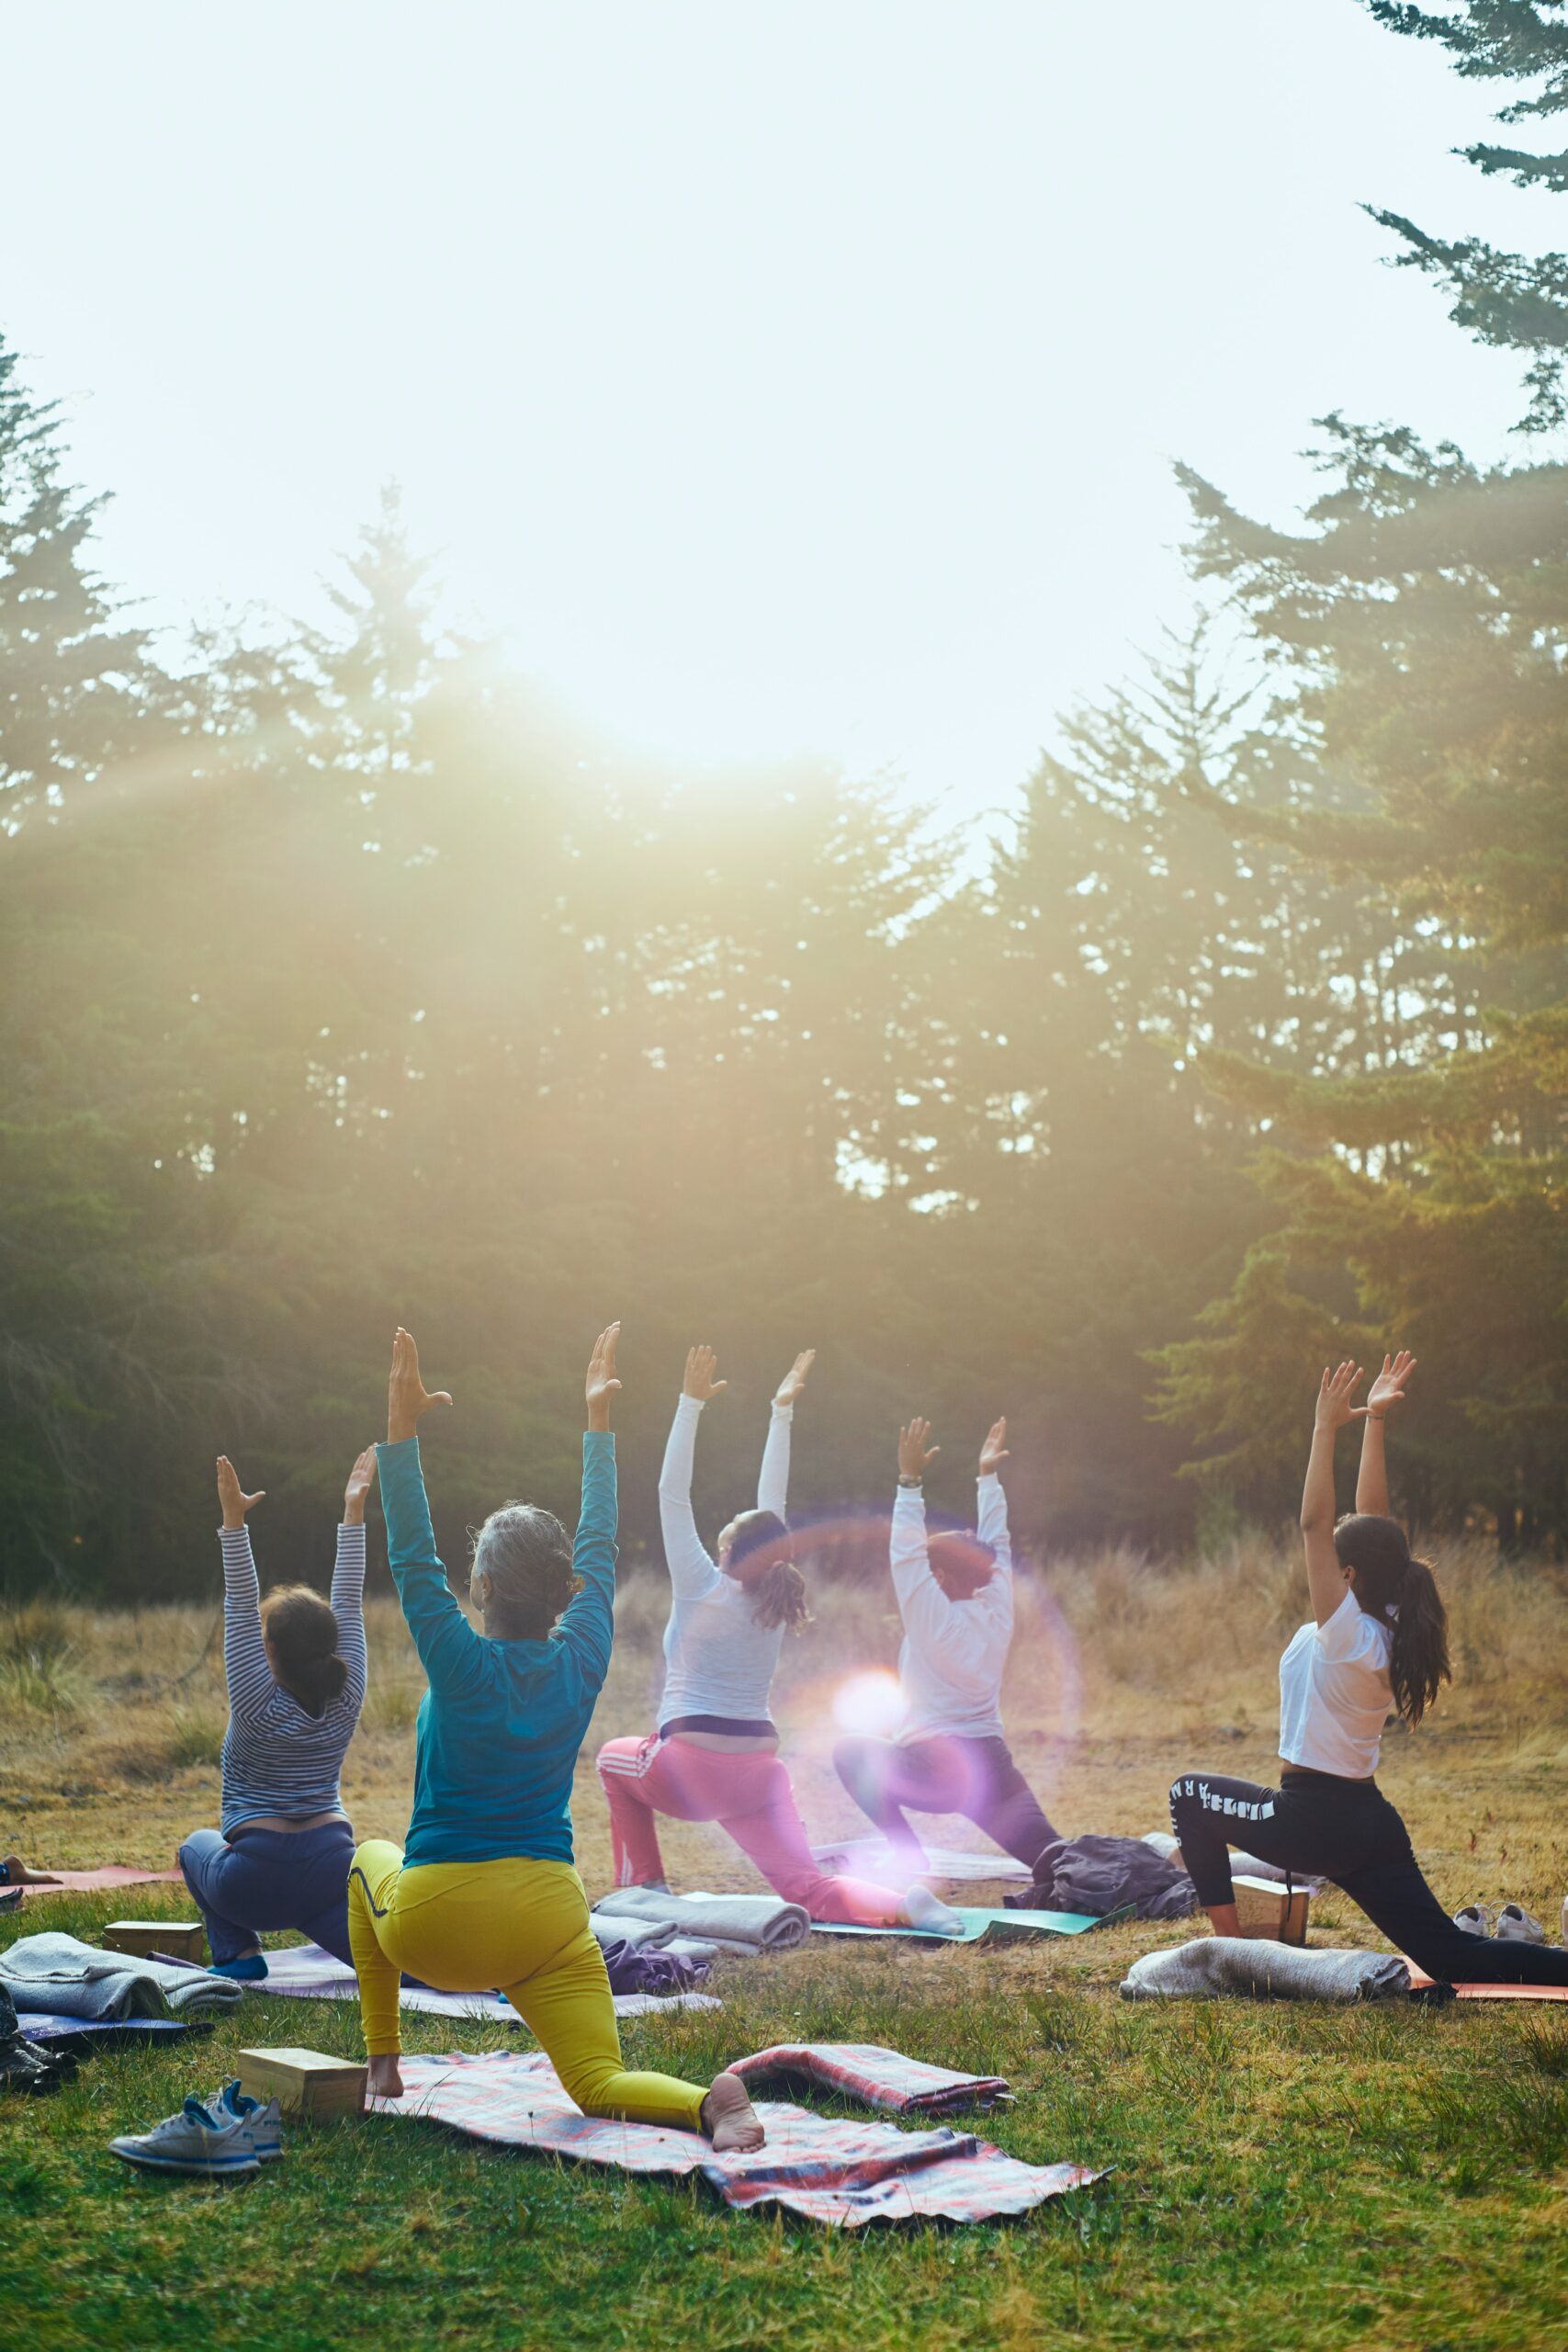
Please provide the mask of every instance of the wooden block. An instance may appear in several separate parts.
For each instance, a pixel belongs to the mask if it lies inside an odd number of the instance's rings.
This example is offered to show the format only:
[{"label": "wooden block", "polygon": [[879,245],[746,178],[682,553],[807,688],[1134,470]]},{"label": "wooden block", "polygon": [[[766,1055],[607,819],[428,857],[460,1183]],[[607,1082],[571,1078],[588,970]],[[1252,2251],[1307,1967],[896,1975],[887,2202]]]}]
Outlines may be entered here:
[{"label": "wooden block", "polygon": [[141,1919],[114,1921],[101,1931],[101,1948],[135,1956],[161,1953],[204,1963],[208,1956],[205,1932],[201,1923]]},{"label": "wooden block", "polygon": [[1245,1876],[1235,1876],[1233,1882],[1240,1932],[1243,1937],[1276,1940],[1296,1946],[1305,1945],[1310,1903],[1309,1890],[1294,1888],[1287,1904],[1287,1888],[1280,1883]]},{"label": "wooden block", "polygon": [[284,2047],[242,2050],[238,2054],[238,2074],[243,2091],[262,2100],[276,2098],[283,2113],[323,2121],[363,2111],[367,2076],[367,2065],[302,2048]]}]

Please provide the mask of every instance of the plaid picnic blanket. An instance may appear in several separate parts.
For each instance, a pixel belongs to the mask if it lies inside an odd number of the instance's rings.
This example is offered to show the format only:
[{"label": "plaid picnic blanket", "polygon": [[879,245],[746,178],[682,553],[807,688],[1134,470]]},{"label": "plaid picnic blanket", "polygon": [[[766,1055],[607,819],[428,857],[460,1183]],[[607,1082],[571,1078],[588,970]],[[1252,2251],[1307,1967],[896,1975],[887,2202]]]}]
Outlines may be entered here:
[{"label": "plaid picnic blanket", "polygon": [[734,2063],[732,2068],[752,2089],[761,2083],[804,2077],[820,2088],[853,2098],[873,2108],[897,2113],[935,2115],[974,2108],[989,2109],[1013,2103],[1005,2078],[964,2074],[919,2061],[880,2045],[842,2043],[773,2046]]},{"label": "plaid picnic blanket", "polygon": [[479,2139],[641,2174],[704,2177],[728,2206],[744,2211],[774,2205],[832,2227],[858,2228],[871,2222],[934,2218],[967,2222],[1025,2211],[1101,2176],[1079,2164],[1032,2166],[1008,2156],[990,2143],[944,2126],[912,2132],[892,2123],[824,2120],[790,2104],[760,2102],[768,2142],[754,2154],[719,2154],[697,2133],[584,2117],[569,2099],[543,2054],[505,2053],[402,2059],[402,2100],[369,2099],[368,2110],[445,2124]]},{"label": "plaid picnic blanket", "polygon": [[[317,1945],[302,1945],[267,1952],[268,1975],[247,1988],[254,1993],[303,1998],[357,1999],[358,1987],[354,1970]],[[400,1994],[400,2008],[469,2021],[488,2021],[521,2026],[521,2018],[496,1990],[451,1994],[424,1986],[404,1985]],[[626,1994],[613,1996],[616,2014],[623,2017],[684,2008],[719,2009],[723,2004],[716,1996],[687,1991],[671,1995]]]}]

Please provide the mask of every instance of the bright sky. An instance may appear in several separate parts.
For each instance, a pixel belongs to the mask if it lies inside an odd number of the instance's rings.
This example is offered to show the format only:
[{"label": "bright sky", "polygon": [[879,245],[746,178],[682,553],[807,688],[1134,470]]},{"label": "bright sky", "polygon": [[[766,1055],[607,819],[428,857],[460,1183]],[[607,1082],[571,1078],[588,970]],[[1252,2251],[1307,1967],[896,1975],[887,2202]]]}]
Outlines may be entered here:
[{"label": "bright sky", "polygon": [[104,565],[168,622],[257,599],[318,617],[321,577],[395,474],[457,613],[504,628],[523,667],[599,724],[676,759],[763,758],[807,749],[976,811],[1007,802],[1062,707],[1117,678],[1187,605],[1170,459],[1186,457],[1256,510],[1284,518],[1311,483],[1296,454],[1316,413],[1396,419],[1495,455],[1522,404],[1514,361],[1471,348],[1357,204],[1382,201],[1433,228],[1535,246],[1563,242],[1551,202],[1485,182],[1446,151],[1484,131],[1496,94],[1458,81],[1440,54],[1379,31],[1351,0],[59,0],[7,12],[6,207],[0,234],[0,332],[24,351],[33,389],[66,398],[77,478],[116,492],[101,534]]}]

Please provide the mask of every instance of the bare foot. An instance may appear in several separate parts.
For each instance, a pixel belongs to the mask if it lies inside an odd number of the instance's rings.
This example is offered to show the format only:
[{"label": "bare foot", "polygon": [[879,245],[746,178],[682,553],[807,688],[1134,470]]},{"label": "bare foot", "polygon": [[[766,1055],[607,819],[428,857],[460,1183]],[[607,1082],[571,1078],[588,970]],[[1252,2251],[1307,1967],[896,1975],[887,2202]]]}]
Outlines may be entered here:
[{"label": "bare foot", "polygon": [[377,2098],[401,2098],[404,2089],[399,2064],[399,2052],[373,2054],[368,2058],[367,2077],[367,2096]]},{"label": "bare foot", "polygon": [[699,2110],[701,2129],[708,2135],[716,2153],[750,2153],[764,2145],[765,2132],[751,2105],[744,2082],[739,2075],[727,2070],[716,2075]]},{"label": "bare foot", "polygon": [[60,1883],[51,1875],[28,1869],[18,1855],[12,1855],[2,1858],[8,1883],[26,1885],[54,1885]]}]

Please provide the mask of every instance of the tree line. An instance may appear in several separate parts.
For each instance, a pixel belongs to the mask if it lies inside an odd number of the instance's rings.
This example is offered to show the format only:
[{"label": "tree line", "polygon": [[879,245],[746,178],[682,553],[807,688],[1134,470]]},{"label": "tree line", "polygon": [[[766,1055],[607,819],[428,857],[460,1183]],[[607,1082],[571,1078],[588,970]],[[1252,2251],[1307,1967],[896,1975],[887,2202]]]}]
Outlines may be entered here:
[{"label": "tree line", "polygon": [[[1292,1508],[1309,1377],[1325,1357],[1399,1339],[1424,1360],[1394,1468],[1399,1502],[1427,1526],[1491,1530],[1511,1549],[1562,1546],[1568,1048],[1568,472],[1538,437],[1520,464],[1483,469],[1398,426],[1320,421],[1321,496],[1295,532],[1255,521],[1189,473],[1197,622],[1124,687],[1068,714],[987,854],[896,793],[809,763],[724,779],[644,766],[550,709],[490,644],[454,631],[390,491],[340,570],[329,625],[216,624],[171,651],[94,570],[96,499],[72,488],[60,421],[0,344],[0,1579],[136,1599],[205,1586],[213,1454],[269,1490],[261,1543],[277,1573],[325,1561],[344,1471],[378,1424],[391,1326],[404,1321],[460,1408],[431,1447],[443,1546],[460,1558],[464,1520],[518,1488],[570,1510],[584,1335],[624,1316],[623,1541],[654,1544],[657,1457],[688,1341],[712,1340],[732,1388],[704,1427],[698,1502],[725,1516],[753,1474],[771,1385],[798,1346],[821,1351],[797,1450],[796,1504],[829,1515],[884,1507],[898,1419],[928,1412],[942,1442],[939,1497],[961,1512],[973,1448],[995,1412],[1012,1416],[1014,1517],[1034,1545],[1211,1544]],[[1527,353],[1532,427],[1547,435],[1568,323],[1568,260],[1437,243],[1388,213],[1410,259],[1450,286],[1460,328]],[[1461,70],[1517,78],[1540,115],[1568,107],[1550,6],[1472,7],[1445,17],[1373,4],[1396,36],[1449,40]],[[1479,167],[1562,185],[1562,159],[1483,148]]]}]

